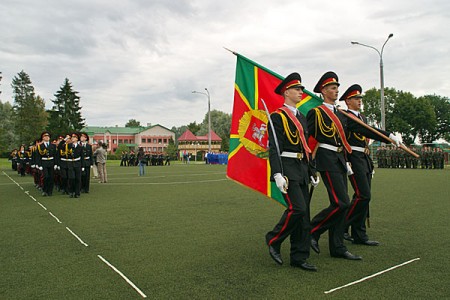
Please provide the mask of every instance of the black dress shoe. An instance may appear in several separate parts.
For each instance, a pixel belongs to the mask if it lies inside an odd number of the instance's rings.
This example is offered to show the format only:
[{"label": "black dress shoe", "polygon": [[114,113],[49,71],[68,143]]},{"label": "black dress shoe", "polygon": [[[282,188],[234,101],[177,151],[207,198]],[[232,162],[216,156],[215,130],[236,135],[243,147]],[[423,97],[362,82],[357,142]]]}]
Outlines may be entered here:
[{"label": "black dress shoe", "polygon": [[72,198],[74,197],[74,194],[71,193],[69,197]]},{"label": "black dress shoe", "polygon": [[354,240],[350,235],[349,233],[344,233],[344,239],[351,242],[354,242]]},{"label": "black dress shoe", "polygon": [[43,192],[42,195],[43,196],[45,197],[49,195],[45,192]]},{"label": "black dress shoe", "polygon": [[377,246],[381,244],[377,241],[368,240],[366,241],[356,241],[352,243],[357,244],[358,244],[370,246]]},{"label": "black dress shoe", "polygon": [[362,257],[357,255],[355,255],[351,253],[348,251],[344,252],[343,254],[339,255],[330,255],[333,257],[342,258],[350,260],[362,260]]},{"label": "black dress shoe", "polygon": [[306,262],[301,262],[303,263],[297,262],[292,262],[289,264],[293,267],[295,267],[303,269],[307,271],[317,272],[317,267],[313,265]]},{"label": "black dress shoe", "polygon": [[282,265],[283,263],[280,252],[276,250],[273,246],[269,246],[269,253],[271,257],[277,264]]},{"label": "black dress shoe", "polygon": [[318,242],[316,239],[312,238],[311,241],[311,247],[318,255],[320,252],[320,250]]}]

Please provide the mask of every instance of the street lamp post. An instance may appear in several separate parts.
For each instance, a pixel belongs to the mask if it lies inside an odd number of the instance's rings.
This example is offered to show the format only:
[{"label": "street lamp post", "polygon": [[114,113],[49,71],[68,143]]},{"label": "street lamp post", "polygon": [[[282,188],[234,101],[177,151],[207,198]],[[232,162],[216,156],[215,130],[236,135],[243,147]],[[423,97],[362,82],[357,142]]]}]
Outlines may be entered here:
[{"label": "street lamp post", "polygon": [[370,48],[375,50],[378,54],[380,58],[380,82],[381,88],[380,92],[381,96],[381,129],[386,130],[385,111],[384,90],[384,79],[383,64],[383,60],[382,56],[383,54],[384,48],[389,39],[393,37],[393,34],[391,33],[386,40],[382,46],[381,51],[372,46],[364,44],[354,41],[351,42],[351,44],[358,45]]},{"label": "street lamp post", "polygon": [[211,153],[211,121],[210,104],[210,94],[207,88],[205,88],[206,93],[204,92],[192,91],[192,93],[196,93],[206,95],[208,99],[208,153]]}]

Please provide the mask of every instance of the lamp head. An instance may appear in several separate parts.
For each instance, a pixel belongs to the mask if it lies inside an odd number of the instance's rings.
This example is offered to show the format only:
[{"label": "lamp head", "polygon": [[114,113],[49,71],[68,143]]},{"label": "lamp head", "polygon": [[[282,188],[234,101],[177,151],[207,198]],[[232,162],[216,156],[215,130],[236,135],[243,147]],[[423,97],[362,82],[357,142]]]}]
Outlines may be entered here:
[{"label": "lamp head", "polygon": [[393,33],[389,34],[388,38],[392,38],[393,37]]}]

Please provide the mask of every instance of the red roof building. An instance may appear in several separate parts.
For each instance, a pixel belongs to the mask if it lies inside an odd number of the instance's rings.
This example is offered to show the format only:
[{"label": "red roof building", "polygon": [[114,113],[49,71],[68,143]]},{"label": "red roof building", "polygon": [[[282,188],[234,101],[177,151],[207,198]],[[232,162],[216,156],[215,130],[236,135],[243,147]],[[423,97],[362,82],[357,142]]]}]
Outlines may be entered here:
[{"label": "red roof building", "polygon": [[[203,160],[205,155],[208,151],[209,146],[208,141],[208,134],[201,136],[195,136],[190,130],[186,130],[178,139],[178,148],[180,155],[187,154],[193,156],[192,160],[193,159],[199,159]],[[221,144],[222,140],[215,132],[211,130],[211,152],[216,153],[220,152]]]}]

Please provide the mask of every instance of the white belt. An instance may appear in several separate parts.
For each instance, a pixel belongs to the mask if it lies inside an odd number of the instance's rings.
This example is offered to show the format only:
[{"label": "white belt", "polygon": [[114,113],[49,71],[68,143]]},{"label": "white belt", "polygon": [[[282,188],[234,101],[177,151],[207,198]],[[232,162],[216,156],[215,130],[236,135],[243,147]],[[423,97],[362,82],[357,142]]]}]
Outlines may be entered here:
[{"label": "white belt", "polygon": [[365,153],[366,149],[362,147],[352,146],[351,147],[352,150]]},{"label": "white belt", "polygon": [[339,152],[338,153],[343,151],[343,147],[341,146],[337,147],[337,146],[321,143],[319,143],[319,147],[322,148],[324,148],[335,152]]},{"label": "white belt", "polygon": [[62,162],[63,161],[67,161],[69,159],[64,158],[60,158]]},{"label": "white belt", "polygon": [[304,155],[303,153],[291,152],[284,151],[281,153],[281,157],[294,158],[298,159],[302,159]]},{"label": "white belt", "polygon": [[90,157],[86,157],[83,159],[87,160],[91,158]]},{"label": "white belt", "polygon": [[40,158],[43,160],[52,160],[55,158],[51,157],[47,157],[49,158],[45,157]]},{"label": "white belt", "polygon": [[72,158],[64,159],[66,161],[70,161],[68,162],[73,161],[79,161],[80,159],[80,157],[76,158],[74,158],[70,159]]}]

